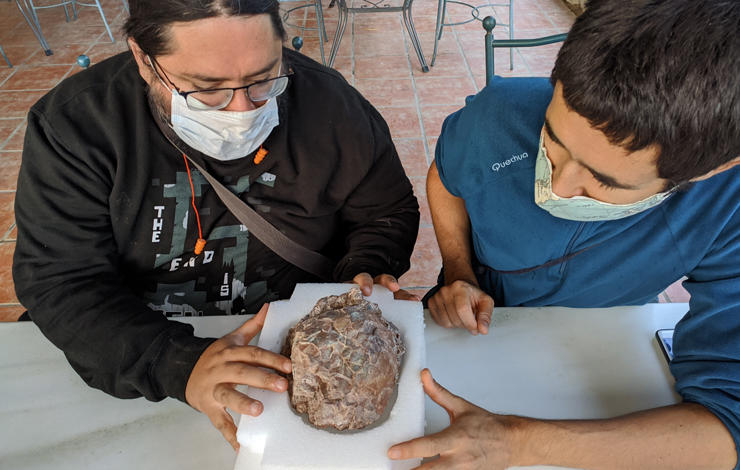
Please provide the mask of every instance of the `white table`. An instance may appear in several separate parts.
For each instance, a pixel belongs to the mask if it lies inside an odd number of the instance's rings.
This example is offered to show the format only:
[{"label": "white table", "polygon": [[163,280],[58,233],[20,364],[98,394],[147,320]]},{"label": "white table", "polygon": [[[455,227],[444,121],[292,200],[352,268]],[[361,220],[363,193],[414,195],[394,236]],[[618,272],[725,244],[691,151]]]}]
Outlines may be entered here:
[{"label": "white table", "polygon": [[[650,304],[645,306],[604,309],[530,308],[497,308],[489,336],[472,337],[465,331],[441,329],[427,317],[427,363],[438,382],[488,410],[545,418],[585,418],[606,417],[677,402],[679,398],[673,390],[673,381],[653,335],[656,329],[672,327],[688,309],[687,304]],[[72,470],[87,469],[232,469],[236,455],[204,416],[172,398],[156,404],[143,399],[119,400],[86,386],[67,363],[65,357],[30,323],[0,323],[0,468]],[[208,317],[183,320],[194,325],[198,336],[220,336],[242,323],[246,317]],[[446,413],[427,398],[427,434],[448,426]]]}]

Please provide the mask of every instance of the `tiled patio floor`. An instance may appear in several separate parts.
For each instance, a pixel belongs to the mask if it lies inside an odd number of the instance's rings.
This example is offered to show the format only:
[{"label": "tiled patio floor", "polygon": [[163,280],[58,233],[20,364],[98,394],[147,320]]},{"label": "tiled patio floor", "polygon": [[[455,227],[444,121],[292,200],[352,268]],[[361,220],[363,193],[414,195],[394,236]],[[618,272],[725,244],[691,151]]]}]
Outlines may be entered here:
[{"label": "tiled patio floor", "polygon": [[[421,227],[410,271],[400,279],[403,286],[422,294],[434,284],[441,264],[424,189],[426,171],[433,158],[435,145],[444,117],[464,105],[464,98],[479,91],[485,84],[483,36],[485,32],[478,21],[446,28],[440,43],[436,64],[429,73],[422,73],[417,57],[404,29],[400,13],[384,12],[375,14],[359,14],[348,24],[335,64],[336,68],[375,105],[388,122],[401,159],[414,186],[422,208]],[[67,23],[62,8],[43,10],[39,14],[43,30],[54,54],[46,57],[13,2],[0,0],[0,42],[15,67],[9,69],[0,61],[0,319],[15,319],[23,310],[14,294],[11,266],[16,236],[13,209],[17,174],[20,164],[27,111],[36,100],[63,79],[79,70],[75,59],[81,54],[88,54],[93,64],[127,48],[119,30],[126,15],[120,0],[106,0],[101,3],[118,40],[111,45],[96,9],[83,7],[78,20]],[[575,18],[560,0],[514,0],[515,37],[536,37],[567,31]],[[509,71],[509,50],[496,50],[496,73],[505,76],[548,76],[559,46],[553,45],[532,49],[515,50],[514,71]],[[412,17],[428,62],[432,57],[437,0],[415,0]],[[317,31],[305,31],[303,53],[320,60]],[[336,8],[329,9],[327,0],[323,5],[330,43],[325,47],[328,55],[337,22]],[[289,23],[316,26],[312,8],[294,11]],[[680,285],[674,284],[659,297],[661,301],[686,301],[689,297]],[[470,18],[470,9],[454,4],[447,9],[452,22]],[[504,21],[507,17],[506,8],[481,8],[481,17],[494,13]],[[288,40],[300,33],[295,27],[288,27]],[[496,36],[503,38],[509,33],[502,27],[496,29]],[[285,1],[286,9],[301,4]]]}]

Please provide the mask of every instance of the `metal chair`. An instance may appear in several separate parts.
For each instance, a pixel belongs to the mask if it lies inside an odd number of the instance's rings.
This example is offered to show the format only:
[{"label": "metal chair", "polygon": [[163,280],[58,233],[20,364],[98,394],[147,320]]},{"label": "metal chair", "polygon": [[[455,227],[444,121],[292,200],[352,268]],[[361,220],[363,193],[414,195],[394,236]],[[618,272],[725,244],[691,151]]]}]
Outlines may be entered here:
[{"label": "metal chair", "polygon": [[8,65],[8,66],[12,68],[12,64],[6,54],[1,45],[0,47],[0,53]]},{"label": "metal chair", "polygon": [[37,29],[36,24],[31,18],[31,11],[26,1],[24,0],[16,0],[16,4],[20,12],[26,21],[35,36],[41,45],[46,55],[48,56],[53,54],[48,44],[38,28]]},{"label": "metal chair", "polygon": [[[286,10],[282,17],[284,25],[294,27],[301,30],[301,34],[292,39],[293,47],[299,51],[303,44],[303,36],[305,31],[318,30],[322,63],[327,66],[324,49],[324,43],[328,41],[328,37],[326,31],[323,16],[323,10],[321,0],[310,0],[306,3]],[[304,23],[300,26],[289,22],[289,18],[291,13],[298,10],[304,10],[311,7],[314,7],[317,20],[317,28],[305,26],[306,17],[305,13],[303,19]],[[280,0],[280,3],[289,3],[297,0]]]},{"label": "metal chair", "polygon": [[363,4],[361,7],[348,7],[347,0],[336,0],[339,10],[339,20],[332,47],[329,60],[329,66],[332,66],[338,52],[339,46],[347,24],[349,14],[353,13],[353,22],[355,13],[402,12],[404,25],[408,33],[420,63],[422,72],[428,72],[429,68],[424,57],[418,37],[414,26],[411,9],[414,0],[403,0],[402,6],[389,6],[385,0],[362,0]]},{"label": "metal chair", "polygon": [[[34,4],[34,0],[15,0],[18,6],[26,20],[34,31],[34,32],[49,56],[51,52],[42,33],[41,27],[38,16],[36,12],[38,10],[50,8],[63,7],[67,21],[70,21],[68,6],[72,6],[73,19],[77,19],[77,5],[81,6],[96,7],[98,10],[111,42],[116,42],[105,16],[99,0],[94,0],[94,3],[85,3],[74,0],[64,0],[59,3],[48,5],[38,6]],[[127,2],[124,1],[124,6],[128,9]]]},{"label": "metal chair", "polygon": [[[497,6],[508,8],[508,23],[499,23],[499,26],[503,26],[508,28],[509,36],[509,40],[513,40],[514,34],[514,19],[513,4],[514,0],[508,0],[508,3],[488,3],[476,6],[457,0],[438,0],[437,20],[435,34],[434,49],[431,64],[433,66],[435,62],[438,49],[438,43],[442,36],[444,26],[453,26],[465,24],[475,20],[481,21],[480,16],[480,9],[488,7],[492,8]],[[445,18],[447,11],[447,3],[462,5],[471,9],[471,18],[464,21],[446,23]],[[513,70],[513,49],[510,49],[510,70]]]},{"label": "metal chair", "polygon": [[486,16],[482,22],[483,26],[486,31],[485,38],[485,54],[486,76],[486,85],[490,84],[494,74],[495,63],[494,62],[494,48],[534,47],[563,41],[567,38],[567,33],[563,33],[544,37],[527,39],[518,39],[498,40],[493,38],[493,30],[496,25],[496,19],[490,16]]}]

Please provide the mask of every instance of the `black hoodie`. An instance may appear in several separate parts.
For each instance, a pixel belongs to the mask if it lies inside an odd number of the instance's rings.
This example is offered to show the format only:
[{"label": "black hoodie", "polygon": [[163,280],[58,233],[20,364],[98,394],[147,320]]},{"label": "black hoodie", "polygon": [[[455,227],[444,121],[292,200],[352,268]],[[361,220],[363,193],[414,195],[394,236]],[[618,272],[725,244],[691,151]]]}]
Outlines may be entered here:
[{"label": "black hoodie", "polygon": [[[170,396],[184,401],[186,380],[203,350],[214,340],[193,337],[192,327],[165,318],[174,315],[220,315],[256,312],[264,302],[289,297],[296,283],[319,281],[274,254],[235,219],[198,171],[190,166],[196,205],[206,245],[202,254],[194,255],[198,229],[184,158],[159,130],[147,98],[146,86],[130,53],[122,53],[65,80],[33,106],[29,114],[15,207],[18,235],[13,271],[17,295],[38,327],[67,357],[70,363],[88,384],[122,398],[142,396],[154,401]],[[288,237],[335,260],[334,281],[348,281],[359,272],[400,274],[406,272],[418,229],[418,206],[391,139],[387,125],[377,111],[336,72],[286,48],[283,59],[293,73],[286,91],[278,99],[280,122],[263,144],[269,153],[262,163],[254,164],[253,154],[230,162],[217,161],[181,144],[190,156]]]}]

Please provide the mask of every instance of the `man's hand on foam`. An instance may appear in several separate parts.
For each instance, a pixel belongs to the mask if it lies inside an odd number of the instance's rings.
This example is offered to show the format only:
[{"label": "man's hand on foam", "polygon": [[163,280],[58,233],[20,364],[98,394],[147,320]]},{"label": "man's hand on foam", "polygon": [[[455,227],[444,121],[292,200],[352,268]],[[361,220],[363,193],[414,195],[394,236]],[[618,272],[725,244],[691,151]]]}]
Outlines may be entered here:
[{"label": "man's hand on foam", "polygon": [[492,298],[478,287],[468,282],[461,280],[456,280],[450,284],[442,287],[436,294],[429,299],[428,306],[431,315],[437,324],[446,328],[466,328],[472,335],[487,334],[491,319],[494,306],[494,302]]},{"label": "man's hand on foam", "polygon": [[493,414],[451,393],[435,381],[428,369],[423,369],[421,376],[425,392],[438,404],[448,412],[450,420],[450,426],[440,432],[394,445],[388,451],[389,459],[400,460],[439,456],[439,458],[422,464],[417,470],[447,470],[460,468],[471,469],[502,470],[507,468],[511,454],[511,447],[507,441],[508,435],[507,417]]},{"label": "man's hand on foam", "polygon": [[245,385],[278,392],[286,392],[288,385],[287,379],[262,368],[267,368],[287,373],[291,373],[291,361],[283,356],[248,344],[263,327],[269,304],[265,304],[257,315],[232,332],[212,343],[203,353],[194,367],[186,386],[186,400],[191,406],[207,415],[212,423],[236,450],[239,446],[236,437],[236,426],[226,407],[240,414],[258,416],[263,410],[263,404],[236,390],[236,385]]},{"label": "man's hand on foam", "polygon": [[364,296],[368,296],[372,294],[372,289],[374,284],[380,285],[385,287],[394,293],[394,298],[397,300],[405,300],[420,301],[419,297],[401,289],[399,284],[395,277],[389,274],[382,274],[377,276],[373,279],[370,274],[363,272],[354,277],[351,282],[358,284]]}]

